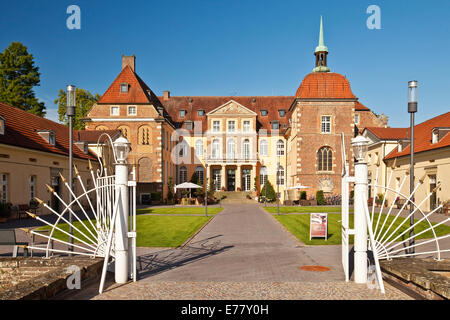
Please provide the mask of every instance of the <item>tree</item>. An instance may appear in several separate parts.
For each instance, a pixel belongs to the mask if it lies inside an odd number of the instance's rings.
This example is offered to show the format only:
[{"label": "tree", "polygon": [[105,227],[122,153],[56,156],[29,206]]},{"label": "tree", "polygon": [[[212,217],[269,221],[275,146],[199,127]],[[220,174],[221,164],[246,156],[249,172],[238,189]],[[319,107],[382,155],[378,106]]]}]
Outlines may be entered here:
[{"label": "tree", "polygon": [[[78,130],[82,130],[86,127],[81,119],[87,116],[88,113],[94,104],[100,99],[100,95],[98,94],[93,95],[88,91],[81,88],[76,88],[76,110],[73,122],[73,129]],[[68,117],[66,116],[67,104],[66,90],[60,89],[58,94],[58,98],[53,102],[58,105],[59,120],[67,125],[68,125]]]},{"label": "tree", "polygon": [[274,189],[272,185],[268,179],[265,182],[260,194],[263,198],[264,196],[266,200],[266,202],[272,202],[276,200],[276,194]]},{"label": "tree", "polygon": [[173,177],[169,177],[168,180],[168,187],[167,200],[172,201],[174,197],[173,191],[174,189]]},{"label": "tree", "polygon": [[318,206],[319,205],[325,205],[325,201],[324,194],[322,190],[318,190],[316,193],[316,198]]},{"label": "tree", "polygon": [[45,106],[43,102],[39,102],[32,88],[40,85],[40,77],[39,68],[34,65],[33,55],[29,53],[26,46],[19,42],[12,42],[9,47],[5,49],[3,53],[0,53],[0,101],[4,103],[40,116],[45,116]]},{"label": "tree", "polygon": [[[202,183],[199,178],[197,170],[192,174],[190,182],[198,185],[202,185]],[[198,188],[193,191],[194,196],[198,197],[203,195],[204,193],[203,188]]]}]

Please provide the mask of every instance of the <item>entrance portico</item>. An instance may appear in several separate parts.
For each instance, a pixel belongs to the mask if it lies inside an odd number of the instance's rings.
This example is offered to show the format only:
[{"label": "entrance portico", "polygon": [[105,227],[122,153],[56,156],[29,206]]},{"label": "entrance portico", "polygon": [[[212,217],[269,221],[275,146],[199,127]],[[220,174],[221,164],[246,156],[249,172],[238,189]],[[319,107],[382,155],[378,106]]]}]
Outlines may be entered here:
[{"label": "entrance portico", "polygon": [[243,164],[211,164],[208,168],[207,177],[210,177],[215,184],[217,191],[221,190],[230,191],[251,191],[253,187],[255,177],[257,168],[256,164],[242,163]]}]

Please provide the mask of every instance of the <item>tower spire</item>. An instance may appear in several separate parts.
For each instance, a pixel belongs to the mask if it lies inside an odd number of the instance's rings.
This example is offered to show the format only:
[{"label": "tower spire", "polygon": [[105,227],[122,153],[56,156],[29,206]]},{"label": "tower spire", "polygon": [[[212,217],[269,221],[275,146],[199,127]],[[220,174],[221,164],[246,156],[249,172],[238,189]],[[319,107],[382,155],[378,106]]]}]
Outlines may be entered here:
[{"label": "tower spire", "polygon": [[321,15],[320,27],[319,38],[319,43],[315,50],[316,61],[316,65],[314,69],[313,68],[313,72],[329,72],[330,70],[327,66],[327,61],[328,49],[326,45],[325,47],[324,41],[323,24],[323,20]]}]

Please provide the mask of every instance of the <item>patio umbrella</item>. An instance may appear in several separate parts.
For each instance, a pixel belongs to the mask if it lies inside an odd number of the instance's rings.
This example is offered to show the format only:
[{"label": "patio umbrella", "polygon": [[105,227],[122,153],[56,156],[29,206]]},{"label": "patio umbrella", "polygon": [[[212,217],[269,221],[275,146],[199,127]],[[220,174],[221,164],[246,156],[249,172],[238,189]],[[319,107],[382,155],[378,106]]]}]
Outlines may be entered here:
[{"label": "patio umbrella", "polygon": [[186,182],[175,186],[174,189],[176,194],[177,189],[190,189],[190,198],[191,196],[191,189],[194,188],[201,188],[203,187],[190,182]]}]

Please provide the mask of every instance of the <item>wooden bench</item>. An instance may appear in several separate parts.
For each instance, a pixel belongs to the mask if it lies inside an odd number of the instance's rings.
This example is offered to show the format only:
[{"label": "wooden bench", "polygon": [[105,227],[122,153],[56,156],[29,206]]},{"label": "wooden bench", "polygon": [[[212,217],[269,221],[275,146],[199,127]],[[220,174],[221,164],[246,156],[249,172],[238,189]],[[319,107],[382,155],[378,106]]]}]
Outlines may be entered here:
[{"label": "wooden bench", "polygon": [[18,242],[16,241],[15,230],[11,229],[6,229],[4,230],[0,230],[0,245],[13,245],[13,257],[17,257],[18,251],[19,248],[23,248],[25,258],[26,257],[28,256],[28,247],[27,249],[28,243],[26,242]]}]

